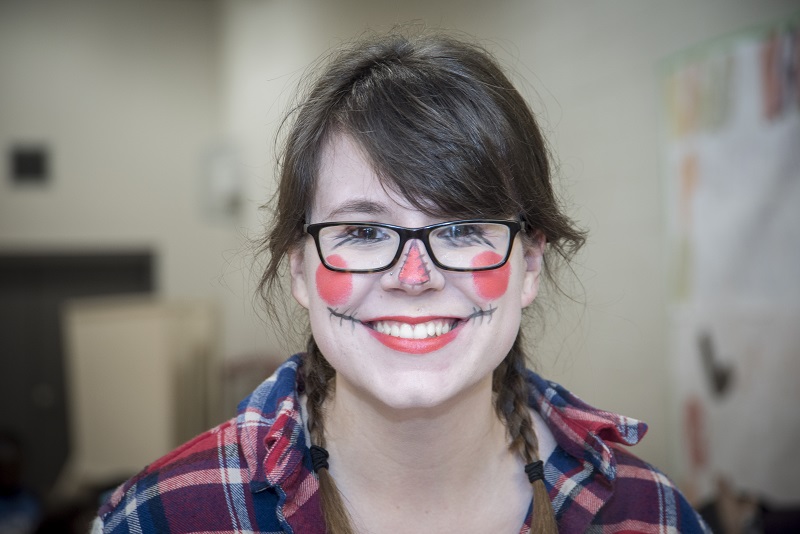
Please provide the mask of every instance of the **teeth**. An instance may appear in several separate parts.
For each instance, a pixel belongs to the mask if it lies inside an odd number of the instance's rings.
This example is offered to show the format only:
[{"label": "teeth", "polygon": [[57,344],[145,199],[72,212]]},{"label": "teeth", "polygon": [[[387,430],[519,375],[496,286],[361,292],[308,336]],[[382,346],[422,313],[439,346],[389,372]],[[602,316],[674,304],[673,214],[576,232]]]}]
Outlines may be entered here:
[{"label": "teeth", "polygon": [[414,333],[412,325],[407,324],[401,324],[399,331],[399,337],[408,339],[414,337]]},{"label": "teeth", "polygon": [[372,324],[372,326],[377,332],[395,337],[410,339],[422,339],[439,336],[447,333],[454,327],[455,323],[453,320],[435,320],[424,323],[420,323],[415,325],[404,323],[389,321],[379,321]]}]

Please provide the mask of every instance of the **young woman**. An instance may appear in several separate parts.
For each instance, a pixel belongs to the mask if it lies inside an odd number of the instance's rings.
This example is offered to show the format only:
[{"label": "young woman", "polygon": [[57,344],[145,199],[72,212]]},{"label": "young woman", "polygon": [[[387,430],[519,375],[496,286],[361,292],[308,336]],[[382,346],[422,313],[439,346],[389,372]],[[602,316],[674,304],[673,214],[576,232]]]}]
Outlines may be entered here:
[{"label": "young woman", "polygon": [[252,532],[338,533],[703,532],[705,527],[670,480],[620,447],[637,443],[647,427],[637,421],[589,407],[561,387],[527,370],[520,329],[523,310],[534,301],[550,259],[568,259],[582,244],[583,236],[562,213],[551,187],[546,147],[529,107],[485,50],[444,36],[407,37],[392,35],[359,43],[333,56],[297,109],[283,153],[275,223],[263,244],[271,256],[260,287],[268,298],[288,263],[293,297],[307,310],[312,333],[305,353],[294,356],[240,405],[238,417],[184,445],[120,487],[102,509],[95,527],[110,532]]}]

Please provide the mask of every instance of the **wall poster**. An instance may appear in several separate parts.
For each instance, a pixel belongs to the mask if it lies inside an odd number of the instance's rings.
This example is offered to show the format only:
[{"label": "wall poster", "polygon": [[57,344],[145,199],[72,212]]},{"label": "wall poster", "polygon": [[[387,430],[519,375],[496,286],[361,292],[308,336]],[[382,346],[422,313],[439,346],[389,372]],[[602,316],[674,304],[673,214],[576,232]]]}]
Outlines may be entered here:
[{"label": "wall poster", "polygon": [[669,59],[663,64],[664,113],[662,145],[667,204],[667,233],[671,280],[670,329],[676,427],[673,446],[680,468],[678,483],[698,503],[728,491],[776,506],[800,508],[800,237],[800,15],[791,20],[715,41]]}]

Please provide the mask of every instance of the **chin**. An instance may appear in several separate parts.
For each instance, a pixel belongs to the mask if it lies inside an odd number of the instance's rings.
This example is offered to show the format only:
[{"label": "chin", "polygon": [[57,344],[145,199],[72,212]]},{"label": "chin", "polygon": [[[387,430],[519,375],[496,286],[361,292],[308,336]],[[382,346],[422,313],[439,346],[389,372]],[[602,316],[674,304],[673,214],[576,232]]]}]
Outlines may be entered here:
[{"label": "chin", "polygon": [[404,412],[435,411],[440,408],[448,406],[469,391],[475,388],[475,380],[463,383],[455,383],[451,380],[442,380],[442,376],[420,376],[417,372],[405,377],[393,377],[387,380],[377,380],[366,383],[360,388],[361,394],[365,396],[368,402],[374,402],[391,411]]},{"label": "chin", "polygon": [[[491,396],[491,378],[494,368],[502,359],[493,360],[482,355],[492,352],[487,348],[477,344],[460,342],[452,343],[444,350],[438,350],[425,354],[415,354],[390,350],[367,335],[364,345],[343,345],[341,340],[332,336],[318,336],[318,345],[336,372],[336,396],[355,398],[381,412],[433,410],[443,407],[448,407],[475,394]],[[349,354],[369,354],[368,358],[356,360]]]},{"label": "chin", "polygon": [[447,403],[449,397],[441,392],[430,392],[418,390],[412,391],[380,392],[375,398],[387,408],[396,411],[405,411],[432,410]]}]

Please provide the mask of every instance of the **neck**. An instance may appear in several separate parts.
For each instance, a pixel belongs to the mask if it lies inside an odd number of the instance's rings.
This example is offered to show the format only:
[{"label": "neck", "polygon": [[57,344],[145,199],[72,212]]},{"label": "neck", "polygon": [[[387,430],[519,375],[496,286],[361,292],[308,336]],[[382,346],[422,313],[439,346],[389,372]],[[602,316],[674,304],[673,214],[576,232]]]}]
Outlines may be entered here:
[{"label": "neck", "polygon": [[357,532],[404,532],[413,523],[417,532],[518,532],[531,501],[531,487],[527,480],[522,459],[509,450],[506,428],[495,413],[489,377],[440,406],[422,409],[393,410],[350,388],[337,378],[335,394],[326,405],[326,427],[327,447],[330,453],[330,472],[337,484]]},{"label": "neck", "polygon": [[377,403],[337,379],[335,394],[327,407],[326,427],[327,445],[331,455],[331,473],[345,493],[348,487],[365,488],[382,479],[382,486],[394,488],[401,494],[411,487],[416,493],[423,487],[435,492],[447,490],[447,486],[463,487],[465,480],[477,479],[492,471],[510,455],[505,427],[495,413],[491,388],[491,376],[482,381],[444,404],[435,407],[398,410]]}]

